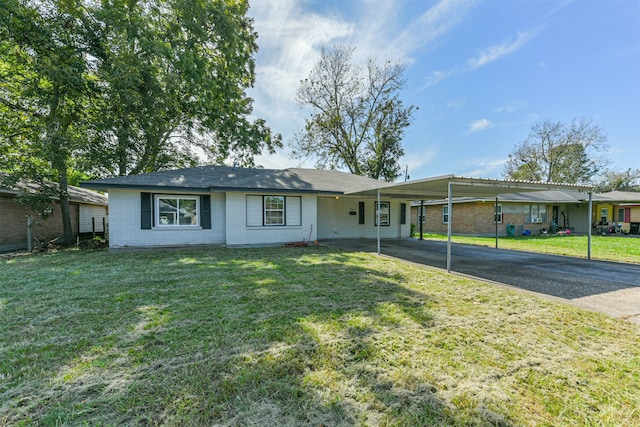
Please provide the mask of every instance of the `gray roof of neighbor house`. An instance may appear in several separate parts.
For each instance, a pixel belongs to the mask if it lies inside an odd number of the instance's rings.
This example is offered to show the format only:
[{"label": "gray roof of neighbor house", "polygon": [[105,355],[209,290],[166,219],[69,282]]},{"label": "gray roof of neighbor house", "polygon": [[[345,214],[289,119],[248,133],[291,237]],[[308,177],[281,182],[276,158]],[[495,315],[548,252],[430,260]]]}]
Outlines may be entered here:
[{"label": "gray roof of neighbor house", "polygon": [[[85,188],[81,188],[73,186],[68,186],[69,201],[77,203],[105,206],[108,206],[108,197],[105,195]],[[0,187],[0,193],[16,195],[26,192],[35,193],[39,191],[40,187],[36,182],[23,180],[14,185],[12,188]],[[57,186],[54,182],[50,184]]]},{"label": "gray roof of neighbor house", "polygon": [[326,170],[291,168],[279,170],[254,168],[241,168],[222,166],[202,166],[198,167],[163,171],[137,175],[121,176],[97,180],[92,180],[81,183],[83,187],[105,190],[119,188],[126,188],[159,191],[244,191],[248,192],[259,191],[265,191],[340,194],[351,192],[383,187],[392,184],[369,178],[333,170]]}]

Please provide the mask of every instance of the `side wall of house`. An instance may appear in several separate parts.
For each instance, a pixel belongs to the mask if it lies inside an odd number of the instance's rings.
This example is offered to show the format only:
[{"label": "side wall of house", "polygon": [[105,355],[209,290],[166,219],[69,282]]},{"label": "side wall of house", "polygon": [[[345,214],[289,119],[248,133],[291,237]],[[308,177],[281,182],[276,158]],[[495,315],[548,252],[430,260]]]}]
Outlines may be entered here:
[{"label": "side wall of house", "polygon": [[[91,233],[95,231],[97,233],[103,233],[105,227],[108,227],[108,219],[107,208],[106,206],[92,205],[80,205],[79,210],[79,233]],[[93,229],[95,224],[95,230]]]},{"label": "side wall of house", "polygon": [[[318,214],[319,220],[318,239],[365,238],[376,238],[377,234],[375,205],[376,200],[345,197],[318,197]],[[411,224],[410,209],[410,201],[389,200],[382,197],[381,202],[390,202],[389,225],[380,227],[380,237],[385,238],[409,237]],[[364,224],[360,224],[360,202],[364,202]],[[406,210],[404,224],[401,224],[401,204],[405,204]]]},{"label": "side wall of house", "polygon": [[111,249],[128,247],[168,246],[215,244],[221,244],[225,242],[225,198],[223,193],[211,193],[211,229],[203,229],[199,227],[153,227],[149,229],[142,229],[141,218],[141,192],[132,190],[109,190],[109,245]]},{"label": "side wall of house", "polygon": [[[226,213],[227,219],[226,230],[226,245],[259,245],[306,241],[313,241],[317,239],[318,220],[317,213],[317,199],[316,195],[280,194],[271,192],[267,194],[249,193],[226,193]],[[294,224],[276,225],[262,225],[262,211],[252,212],[253,216],[257,215],[257,222],[252,225],[248,219],[250,208],[248,208],[248,198],[257,198],[261,196],[282,196],[291,198],[299,201],[300,214],[296,218],[299,222]]]},{"label": "side wall of house", "polygon": [[[494,212],[495,204],[490,202],[470,202],[468,203],[454,203],[452,209],[452,233],[461,235],[495,236]],[[547,210],[546,222],[538,223],[528,222],[525,210],[527,204],[518,203],[498,202],[502,207],[502,221],[498,223],[498,236],[507,236],[507,225],[511,224],[515,225],[517,234],[521,234],[523,230],[528,230],[533,234],[540,234],[543,230],[550,231],[552,223],[552,216],[553,204],[543,204]],[[559,213],[558,226],[563,227],[566,221],[572,231],[580,233],[587,233],[589,225],[586,204],[575,205],[559,204],[558,209]],[[447,234],[447,224],[443,220],[443,205],[425,205],[425,222],[423,226],[423,232],[428,233]],[[418,218],[419,206],[412,206],[411,222],[417,224],[416,231],[419,230]]]},{"label": "side wall of house", "polygon": [[[49,241],[58,237],[62,238],[63,232],[62,216],[60,210],[60,206],[58,203],[54,204],[52,214],[45,220],[40,216],[31,211],[24,205],[17,203],[14,196],[10,196],[0,195],[0,251],[27,249],[27,216],[31,215],[33,219],[32,235],[34,239],[41,241],[45,240]],[[78,216],[79,208],[78,204],[72,203],[70,205],[72,230],[75,238],[78,232]]]}]

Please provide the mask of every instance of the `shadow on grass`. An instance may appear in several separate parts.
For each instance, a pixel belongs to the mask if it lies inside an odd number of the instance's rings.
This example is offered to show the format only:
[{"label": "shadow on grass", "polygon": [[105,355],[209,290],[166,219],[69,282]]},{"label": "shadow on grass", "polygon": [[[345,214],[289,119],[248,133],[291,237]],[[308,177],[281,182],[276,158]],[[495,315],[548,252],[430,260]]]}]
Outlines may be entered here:
[{"label": "shadow on grass", "polygon": [[390,261],[321,248],[261,249],[157,252],[131,254],[65,253],[29,258],[3,265],[2,326],[0,405],[0,421],[9,424],[66,424],[313,425],[510,425],[503,417],[471,402],[465,410],[443,398],[431,379],[414,375],[413,368],[429,361],[411,357],[421,334],[428,335],[434,324],[433,310],[437,303],[426,293],[415,292],[403,285],[408,276],[390,267]]}]

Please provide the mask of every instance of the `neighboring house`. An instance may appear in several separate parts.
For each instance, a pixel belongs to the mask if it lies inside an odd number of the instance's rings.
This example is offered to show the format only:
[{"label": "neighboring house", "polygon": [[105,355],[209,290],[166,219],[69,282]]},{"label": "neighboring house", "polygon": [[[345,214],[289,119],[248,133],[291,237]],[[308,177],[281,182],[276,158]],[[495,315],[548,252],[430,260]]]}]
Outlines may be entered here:
[{"label": "neighboring house", "polygon": [[597,229],[596,232],[606,232],[607,226],[614,226],[619,225],[622,232],[635,235],[640,235],[640,192],[628,192],[615,191],[597,195],[597,200],[594,204],[593,219],[593,223]]},{"label": "neighboring house", "polygon": [[[364,177],[337,171],[292,168],[281,170],[238,168],[222,166],[204,166],[199,167],[88,181],[80,184],[84,187],[108,191],[110,220],[109,241],[110,248],[193,245],[258,245],[340,238],[375,238],[378,232],[376,213],[378,202],[375,197],[350,195],[346,193],[385,187],[390,184]],[[380,199],[380,235],[384,238],[408,237],[410,233],[409,200]]]},{"label": "neighboring house", "polygon": [[[496,200],[487,198],[452,198],[452,233],[462,235],[492,236],[496,234],[496,219],[498,236],[505,236],[511,233],[518,235],[528,229],[532,234],[549,233],[564,230],[586,234],[591,226],[592,232],[597,233],[618,221],[622,224],[622,229],[633,234],[639,234],[637,223],[640,223],[640,193],[619,193],[593,194],[592,219],[588,219],[588,201],[585,193],[573,191],[542,191],[538,192],[499,194],[496,213]],[[429,200],[424,202],[415,201],[411,202],[411,222],[415,225],[418,232],[422,221],[423,233],[447,233],[448,209],[447,200]]]},{"label": "neighboring house", "polygon": [[[11,189],[5,188],[0,188],[0,251],[20,250],[28,247],[27,217],[33,217],[32,238],[39,240],[52,240],[63,235],[63,226],[59,203],[54,203],[51,214],[45,220],[37,213],[30,210],[29,207],[18,202],[15,197],[24,192],[37,192],[37,184],[21,182]],[[108,201],[105,195],[87,189],[69,186],[68,190],[70,202],[71,221],[74,238],[83,233],[103,233],[108,220]]]}]

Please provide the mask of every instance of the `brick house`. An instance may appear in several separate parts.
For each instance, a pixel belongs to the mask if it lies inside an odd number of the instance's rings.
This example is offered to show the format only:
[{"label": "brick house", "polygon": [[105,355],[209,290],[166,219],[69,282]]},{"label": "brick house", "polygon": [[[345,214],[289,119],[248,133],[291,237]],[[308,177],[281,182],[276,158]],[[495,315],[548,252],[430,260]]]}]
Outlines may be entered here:
[{"label": "brick house", "polygon": [[[55,203],[52,207],[52,214],[45,219],[38,214],[16,200],[16,196],[23,191],[33,191],[37,189],[34,184],[20,183],[15,189],[0,188],[0,252],[6,251],[26,249],[28,245],[27,217],[31,216],[33,221],[32,232],[33,238],[41,241],[46,240],[52,240],[63,235],[63,226],[59,203]],[[74,237],[82,233],[103,233],[108,221],[107,199],[105,195],[86,189],[69,186],[71,220]]]},{"label": "brick house", "polygon": [[[498,236],[506,236],[511,232],[516,235],[521,235],[524,230],[529,230],[533,234],[567,229],[585,235],[591,225],[593,233],[598,232],[598,224],[611,224],[621,218],[622,229],[637,235],[636,221],[640,223],[640,193],[619,193],[593,194],[593,208],[591,221],[587,220],[588,203],[585,199],[585,193],[569,191],[551,191],[501,194],[498,198],[497,216],[495,212],[497,200],[486,198],[452,198],[452,233],[460,235],[489,236],[496,236],[496,223],[494,218],[497,217]],[[424,233],[447,234],[448,204],[446,199],[423,201],[421,215],[421,202],[415,200],[411,204],[411,220],[418,232],[421,220]],[[605,212],[605,217],[601,218],[601,212]]]}]

